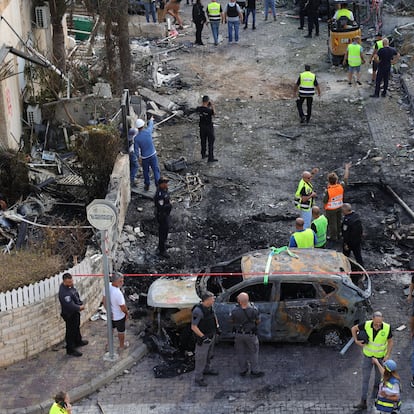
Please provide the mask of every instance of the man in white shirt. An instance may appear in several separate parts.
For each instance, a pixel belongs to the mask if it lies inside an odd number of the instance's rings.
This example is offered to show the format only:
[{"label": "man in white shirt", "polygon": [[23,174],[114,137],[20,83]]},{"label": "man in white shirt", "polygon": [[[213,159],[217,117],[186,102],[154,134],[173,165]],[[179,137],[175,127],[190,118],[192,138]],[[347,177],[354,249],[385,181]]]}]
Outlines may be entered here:
[{"label": "man in white shirt", "polygon": [[[124,277],[122,273],[117,272],[112,275],[111,279],[112,283],[111,283],[109,292],[110,296],[110,301],[112,317],[112,327],[117,329],[119,341],[119,348],[121,351],[129,346],[129,343],[125,339],[126,321],[128,317],[128,310],[125,303],[125,299],[123,294],[120,289],[123,285],[124,281]],[[105,291],[103,297],[103,303],[106,309],[106,302]]]}]

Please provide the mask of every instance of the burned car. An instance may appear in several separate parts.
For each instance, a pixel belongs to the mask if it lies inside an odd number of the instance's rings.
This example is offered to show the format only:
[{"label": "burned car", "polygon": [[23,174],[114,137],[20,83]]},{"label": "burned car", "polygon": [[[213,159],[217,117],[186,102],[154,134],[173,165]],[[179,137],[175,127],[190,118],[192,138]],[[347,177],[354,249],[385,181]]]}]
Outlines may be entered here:
[{"label": "burned car", "polygon": [[338,345],[348,335],[352,326],[363,321],[370,306],[371,281],[364,269],[352,261],[352,266],[357,266],[358,272],[351,272],[351,260],[342,254],[332,250],[316,249],[274,249],[255,251],[229,261],[220,263],[206,270],[203,275],[180,278],[160,278],[151,284],[146,302],[158,312],[158,321],[169,322],[179,325],[190,323],[192,307],[200,301],[199,297],[202,292],[208,290],[216,294],[215,309],[222,332],[220,340],[233,339],[232,327],[229,321],[229,314],[237,302],[238,293],[247,292],[260,313],[261,322],[258,328],[259,339],[263,341],[292,342],[304,342],[315,338],[327,345]]}]

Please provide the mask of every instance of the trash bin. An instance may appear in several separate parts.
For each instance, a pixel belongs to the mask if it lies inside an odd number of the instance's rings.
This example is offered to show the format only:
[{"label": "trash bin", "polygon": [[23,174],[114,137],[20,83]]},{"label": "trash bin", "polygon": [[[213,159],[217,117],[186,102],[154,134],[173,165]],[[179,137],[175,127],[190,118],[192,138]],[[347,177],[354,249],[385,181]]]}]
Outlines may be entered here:
[{"label": "trash bin", "polygon": [[73,19],[72,17],[74,29],[77,30],[84,32],[89,32],[87,33],[79,33],[75,32],[75,39],[78,40],[84,40],[88,39],[93,27],[93,18],[88,16],[73,15]]}]

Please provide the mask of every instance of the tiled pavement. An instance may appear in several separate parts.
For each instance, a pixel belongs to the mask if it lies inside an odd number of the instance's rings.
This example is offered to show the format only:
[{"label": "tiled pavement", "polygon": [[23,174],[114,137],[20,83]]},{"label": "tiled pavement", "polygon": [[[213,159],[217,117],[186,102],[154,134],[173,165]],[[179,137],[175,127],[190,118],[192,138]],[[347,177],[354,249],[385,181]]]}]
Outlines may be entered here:
[{"label": "tiled pavement", "polygon": [[[71,390],[72,397],[79,399],[89,394],[128,368],[146,352],[146,348],[142,345],[141,340],[132,332],[137,332],[138,327],[136,322],[131,322],[127,336],[131,346],[120,354],[118,361],[114,362],[107,362],[103,361],[106,343],[106,325],[104,321],[100,320],[93,322],[87,322],[81,331],[85,339],[89,339],[89,344],[81,349],[83,356],[79,358],[67,356],[63,343],[32,358],[0,369],[0,414],[18,413],[41,412],[40,406],[50,407],[53,396],[60,390]],[[117,341],[115,337],[113,342],[117,347]]]}]

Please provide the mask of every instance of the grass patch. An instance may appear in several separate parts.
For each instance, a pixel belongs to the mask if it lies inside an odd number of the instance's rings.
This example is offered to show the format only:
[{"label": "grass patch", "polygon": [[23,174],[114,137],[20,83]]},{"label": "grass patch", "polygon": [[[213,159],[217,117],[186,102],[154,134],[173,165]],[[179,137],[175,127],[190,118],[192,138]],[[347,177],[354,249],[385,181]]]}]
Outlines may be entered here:
[{"label": "grass patch", "polygon": [[48,278],[65,269],[65,263],[59,255],[51,255],[43,251],[23,250],[19,251],[14,251],[10,254],[5,254],[1,255],[0,277],[0,292],[4,292],[33,283]]}]

